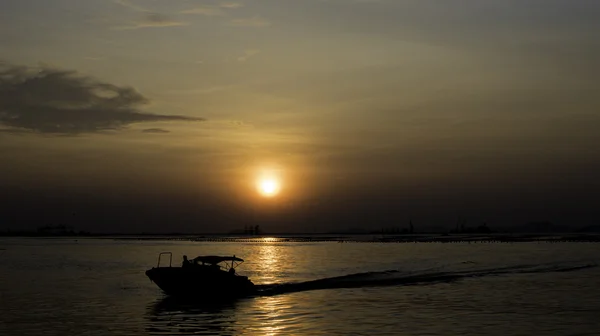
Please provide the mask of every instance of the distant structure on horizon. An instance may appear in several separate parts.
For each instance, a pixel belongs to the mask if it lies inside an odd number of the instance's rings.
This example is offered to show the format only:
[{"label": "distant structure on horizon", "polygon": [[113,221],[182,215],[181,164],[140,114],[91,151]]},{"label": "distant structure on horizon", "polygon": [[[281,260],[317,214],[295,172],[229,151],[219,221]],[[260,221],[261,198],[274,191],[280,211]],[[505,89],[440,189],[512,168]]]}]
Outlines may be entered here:
[{"label": "distant structure on horizon", "polygon": [[246,235],[258,235],[262,234],[259,224],[255,226],[245,226],[244,233]]},{"label": "distant structure on horizon", "polygon": [[71,226],[63,225],[59,225],[51,226],[53,225],[48,225],[46,226],[42,226],[37,229],[37,233],[43,235],[73,235],[76,233],[75,232]]},{"label": "distant structure on horizon", "polygon": [[0,236],[16,236],[39,237],[49,237],[72,236],[87,236],[91,235],[90,232],[84,231],[75,231],[73,227],[66,225],[60,224],[62,225],[48,225],[39,227],[34,231],[20,230],[14,231],[9,229],[5,231],[0,232]]},{"label": "distant structure on horizon", "polygon": [[485,223],[474,228],[472,227],[467,227],[465,222],[464,221],[459,225],[457,222],[456,229],[452,230],[450,230],[450,233],[496,233]]},{"label": "distant structure on horizon", "polygon": [[414,226],[412,220],[410,220],[409,223],[409,227],[407,228],[394,227],[382,228],[381,233],[384,234],[414,234],[415,232]]},{"label": "distant structure on horizon", "polygon": [[251,226],[253,225],[245,225],[243,230],[234,230],[228,233],[231,234],[241,234],[251,236],[262,235],[263,233],[259,225]]}]

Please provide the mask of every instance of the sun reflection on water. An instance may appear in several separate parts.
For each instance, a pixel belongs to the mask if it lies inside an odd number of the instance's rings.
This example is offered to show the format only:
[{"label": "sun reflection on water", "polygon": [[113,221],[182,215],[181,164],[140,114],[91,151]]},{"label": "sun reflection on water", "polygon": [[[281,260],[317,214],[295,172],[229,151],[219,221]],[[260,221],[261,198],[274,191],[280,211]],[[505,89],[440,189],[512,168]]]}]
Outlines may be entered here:
[{"label": "sun reflection on water", "polygon": [[257,246],[257,259],[256,261],[259,275],[261,273],[262,283],[271,283],[277,281],[282,271],[282,263],[286,261],[283,260],[281,250],[280,252],[281,247],[276,244],[266,242]]},{"label": "sun reflection on water", "polygon": [[288,335],[290,330],[296,327],[294,319],[290,319],[289,315],[285,312],[289,312],[292,306],[292,302],[290,302],[289,296],[281,296],[279,297],[271,297],[257,298],[254,305],[257,310],[254,315],[257,317],[257,325],[250,330],[252,334],[272,336]]}]

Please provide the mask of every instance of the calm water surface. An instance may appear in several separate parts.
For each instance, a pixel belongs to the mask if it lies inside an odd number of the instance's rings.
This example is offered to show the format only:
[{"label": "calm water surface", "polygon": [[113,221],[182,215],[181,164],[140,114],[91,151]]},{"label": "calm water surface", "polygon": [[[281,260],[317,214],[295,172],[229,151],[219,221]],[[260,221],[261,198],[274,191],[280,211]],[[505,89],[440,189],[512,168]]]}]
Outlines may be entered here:
[{"label": "calm water surface", "polygon": [[[600,335],[600,266],[600,244],[583,243],[455,244],[279,243],[202,243],[163,241],[122,241],[86,239],[4,239],[0,243],[0,279],[0,335],[420,335]],[[168,299],[144,275],[145,270],[156,265],[158,252],[173,251],[174,263],[179,264],[183,255],[221,254],[238,256],[247,260],[237,271],[261,285],[286,284],[335,277],[305,286],[282,286],[281,294],[251,298],[217,304],[183,303]]]}]

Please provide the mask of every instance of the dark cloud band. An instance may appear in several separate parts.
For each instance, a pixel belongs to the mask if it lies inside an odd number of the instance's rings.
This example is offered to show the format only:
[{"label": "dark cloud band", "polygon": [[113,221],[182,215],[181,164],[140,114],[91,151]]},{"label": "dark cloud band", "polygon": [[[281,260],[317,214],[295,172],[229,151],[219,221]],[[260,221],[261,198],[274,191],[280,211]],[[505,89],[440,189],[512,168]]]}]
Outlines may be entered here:
[{"label": "dark cloud band", "polygon": [[185,116],[147,113],[140,110],[140,106],[147,104],[149,100],[131,87],[124,87],[102,82],[96,79],[80,75],[76,72],[56,69],[45,69],[39,70],[7,64],[0,64],[0,124],[18,130],[24,130],[50,134],[73,134],[90,133],[108,130],[119,130],[132,124],[165,121],[203,121],[204,119]]}]

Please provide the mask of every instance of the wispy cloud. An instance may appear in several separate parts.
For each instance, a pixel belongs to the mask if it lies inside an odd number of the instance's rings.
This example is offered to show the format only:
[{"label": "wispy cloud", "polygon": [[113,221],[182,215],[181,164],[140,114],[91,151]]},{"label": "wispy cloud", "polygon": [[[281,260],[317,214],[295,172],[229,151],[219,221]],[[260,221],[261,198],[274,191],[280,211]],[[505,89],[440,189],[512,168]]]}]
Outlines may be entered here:
[{"label": "wispy cloud", "polygon": [[200,121],[204,119],[184,116],[146,113],[139,108],[150,101],[131,87],[118,86],[80,75],[76,72],[49,68],[42,69],[23,67],[0,63],[0,125],[14,131],[28,131],[46,134],[65,135],[72,135],[122,129],[132,124],[165,121]]},{"label": "wispy cloud", "polygon": [[225,10],[229,10],[239,8],[244,6],[240,3],[223,3],[216,5],[205,5],[199,6],[181,11],[180,14],[193,14],[209,16],[221,16],[226,15]]},{"label": "wispy cloud", "polygon": [[217,85],[219,86],[214,86],[202,88],[171,90],[170,90],[166,92],[170,94],[181,95],[198,95],[211,94],[231,89],[235,87],[234,85]]},{"label": "wispy cloud", "polygon": [[149,22],[140,22],[133,25],[127,26],[122,26],[114,27],[114,29],[119,30],[132,30],[144,28],[152,28],[169,27],[186,26],[190,24],[183,22],[171,21],[168,22],[153,23]]},{"label": "wispy cloud", "polygon": [[242,3],[234,2],[225,2],[220,4],[220,7],[225,8],[229,8],[231,9],[244,7]]},{"label": "wispy cloud", "polygon": [[88,56],[83,58],[86,60],[95,62],[104,60],[104,57],[96,57]]},{"label": "wispy cloud", "polygon": [[243,55],[237,58],[238,61],[240,62],[244,62],[251,58],[252,57],[260,53],[260,50],[254,49],[249,49],[245,50]]},{"label": "wispy cloud", "polygon": [[148,128],[150,129],[146,129],[142,130],[142,133],[159,134],[165,134],[170,133],[170,131],[165,129],[159,128]]},{"label": "wispy cloud", "polygon": [[130,25],[120,26],[114,27],[114,29],[121,30],[127,30],[144,28],[169,27],[184,26],[189,25],[189,23],[180,21],[172,20],[166,15],[158,13],[149,13],[141,20],[134,22]]},{"label": "wispy cloud", "polygon": [[131,10],[139,12],[147,12],[150,11],[140,6],[134,4],[129,1],[125,0],[113,0],[114,3],[122,6]]},{"label": "wispy cloud", "polygon": [[113,29],[120,30],[128,30],[144,28],[168,27],[185,26],[190,24],[188,23],[172,19],[167,15],[155,12],[126,0],[113,0],[113,2],[132,11],[145,14],[140,20],[133,21],[132,23],[119,26],[114,26]]},{"label": "wispy cloud", "polygon": [[266,27],[271,25],[271,22],[258,16],[254,16],[256,17],[248,18],[243,18],[233,19],[229,21],[229,24],[233,26],[244,27]]},{"label": "wispy cloud", "polygon": [[201,7],[197,7],[181,11],[180,13],[183,14],[193,14],[209,16],[220,16],[225,15],[225,13],[220,7],[212,6],[199,6]]}]

